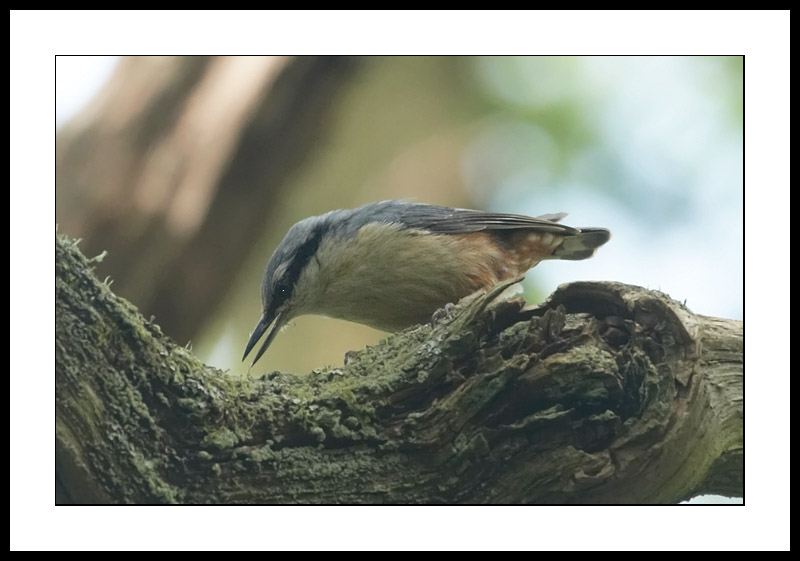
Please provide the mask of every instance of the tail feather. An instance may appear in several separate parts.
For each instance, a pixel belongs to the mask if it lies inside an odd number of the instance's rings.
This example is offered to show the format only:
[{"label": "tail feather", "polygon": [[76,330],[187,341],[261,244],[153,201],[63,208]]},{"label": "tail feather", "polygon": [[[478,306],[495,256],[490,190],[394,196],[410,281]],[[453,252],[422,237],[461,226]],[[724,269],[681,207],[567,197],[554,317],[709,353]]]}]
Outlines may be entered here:
[{"label": "tail feather", "polygon": [[610,238],[610,231],[602,228],[581,228],[578,234],[566,237],[560,246],[553,251],[551,258],[566,260],[582,260],[591,257],[598,248],[607,242]]}]

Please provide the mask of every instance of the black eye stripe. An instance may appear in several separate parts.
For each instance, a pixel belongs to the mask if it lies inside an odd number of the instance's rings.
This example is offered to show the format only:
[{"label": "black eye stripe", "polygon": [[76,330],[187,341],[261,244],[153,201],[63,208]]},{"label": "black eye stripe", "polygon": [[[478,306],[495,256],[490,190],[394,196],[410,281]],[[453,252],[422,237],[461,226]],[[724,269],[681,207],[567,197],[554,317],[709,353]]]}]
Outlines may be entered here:
[{"label": "black eye stripe", "polygon": [[274,285],[273,297],[270,302],[270,307],[275,311],[290,298],[294,288],[304,268],[310,260],[316,253],[320,243],[322,235],[322,228],[318,227],[313,229],[307,239],[299,246],[282,276]]}]

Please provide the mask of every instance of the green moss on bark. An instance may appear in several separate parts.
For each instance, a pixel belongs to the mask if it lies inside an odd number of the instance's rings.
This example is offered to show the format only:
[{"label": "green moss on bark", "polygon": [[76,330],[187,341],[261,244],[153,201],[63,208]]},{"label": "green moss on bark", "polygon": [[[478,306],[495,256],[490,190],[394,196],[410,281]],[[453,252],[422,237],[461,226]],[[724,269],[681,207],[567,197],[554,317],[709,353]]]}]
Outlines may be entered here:
[{"label": "green moss on bark", "polygon": [[564,286],[539,308],[527,309],[522,301],[497,301],[503,286],[439,314],[434,322],[389,337],[376,346],[351,354],[345,366],[320,369],[302,377],[275,371],[256,378],[236,378],[201,364],[186,349],[177,346],[91,274],[91,265],[68,239],[57,237],[56,437],[59,496],[74,502],[159,503],[531,503],[675,502],[709,490],[741,493],[741,324],[697,316],[660,293],[613,283],[580,283]]}]

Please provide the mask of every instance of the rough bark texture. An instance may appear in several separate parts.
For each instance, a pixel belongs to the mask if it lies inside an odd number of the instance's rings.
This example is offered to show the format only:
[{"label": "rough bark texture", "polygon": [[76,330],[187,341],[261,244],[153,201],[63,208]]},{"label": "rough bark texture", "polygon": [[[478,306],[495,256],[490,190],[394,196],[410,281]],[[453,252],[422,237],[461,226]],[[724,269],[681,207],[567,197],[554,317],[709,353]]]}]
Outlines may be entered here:
[{"label": "rough bark texture", "polygon": [[577,283],[561,287],[540,307],[525,310],[521,301],[499,301],[500,288],[437,315],[433,322],[390,337],[374,347],[350,355],[344,368],[323,368],[302,377],[278,372],[241,380],[205,366],[95,279],[90,264],[69,239],[57,236],[56,249],[56,495],[59,502],[96,503],[674,503],[703,493],[743,496],[743,323],[699,316],[661,293],[616,283]]}]

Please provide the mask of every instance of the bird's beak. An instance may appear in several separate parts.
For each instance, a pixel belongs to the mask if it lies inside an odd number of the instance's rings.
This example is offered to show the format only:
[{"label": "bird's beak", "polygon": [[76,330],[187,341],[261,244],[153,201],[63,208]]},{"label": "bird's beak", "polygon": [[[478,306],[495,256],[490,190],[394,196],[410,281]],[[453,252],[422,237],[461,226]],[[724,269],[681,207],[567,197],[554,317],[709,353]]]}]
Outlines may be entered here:
[{"label": "bird's beak", "polygon": [[284,311],[279,311],[273,319],[269,316],[273,314],[266,314],[262,316],[253,331],[246,346],[242,359],[244,361],[255,345],[269,328],[269,332],[250,366],[253,366],[259,359],[267,349],[282,326],[283,322]]}]

